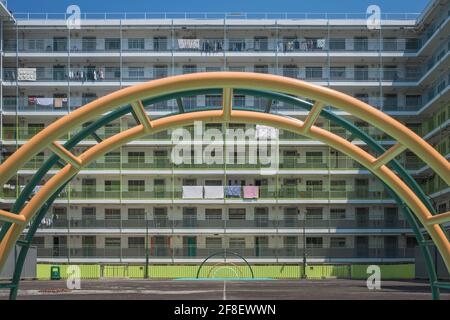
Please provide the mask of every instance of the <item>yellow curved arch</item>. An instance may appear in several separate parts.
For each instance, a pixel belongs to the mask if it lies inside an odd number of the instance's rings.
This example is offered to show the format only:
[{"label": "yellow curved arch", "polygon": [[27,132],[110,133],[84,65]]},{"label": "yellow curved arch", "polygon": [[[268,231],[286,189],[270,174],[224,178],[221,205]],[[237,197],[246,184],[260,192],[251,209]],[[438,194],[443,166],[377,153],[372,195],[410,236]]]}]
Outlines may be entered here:
[{"label": "yellow curved arch", "polygon": [[[175,127],[190,125],[197,121],[213,122],[228,121],[274,126],[321,141],[352,158],[368,169],[390,187],[405,203],[422,223],[432,238],[444,260],[446,267],[450,272],[450,243],[439,224],[450,221],[450,212],[433,216],[427,208],[407,185],[392,171],[385,165],[405,149],[412,151],[435,171],[446,183],[450,185],[450,163],[425,141],[406,127],[391,117],[363,102],[342,93],[295,79],[265,74],[230,72],[217,72],[176,76],[152,81],[117,91],[90,103],[61,118],[36,135],[21,147],[0,166],[0,185],[2,185],[36,154],[47,146],[68,164],[46,182],[17,215],[0,210],[0,219],[14,223],[0,243],[0,269],[4,263],[9,252],[28,222],[48,198],[84,167],[106,153],[126,143],[151,133],[155,133]],[[385,132],[398,141],[393,147],[377,158],[343,138],[313,125],[324,105],[331,105],[353,114]],[[59,137],[85,122],[112,109],[127,104],[131,104],[140,124],[107,139],[90,148],[77,157],[56,142]],[[309,98],[316,101],[305,121],[272,114],[232,109],[233,88],[255,89],[280,92]],[[223,88],[223,106],[221,110],[200,111],[175,115],[153,120],[149,118],[144,109],[141,100],[175,92],[206,88]]]}]

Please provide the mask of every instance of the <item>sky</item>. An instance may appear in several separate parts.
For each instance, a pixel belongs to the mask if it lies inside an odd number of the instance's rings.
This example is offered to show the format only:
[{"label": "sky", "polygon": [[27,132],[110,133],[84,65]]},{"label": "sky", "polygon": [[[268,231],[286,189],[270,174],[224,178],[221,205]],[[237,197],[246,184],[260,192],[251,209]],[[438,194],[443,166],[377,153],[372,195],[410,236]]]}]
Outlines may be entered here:
[{"label": "sky", "polygon": [[79,6],[82,12],[204,12],[299,12],[322,13],[366,13],[366,8],[370,5],[378,5],[383,13],[414,13],[421,12],[426,5],[430,0],[221,0],[128,0],[124,1],[118,0],[7,0],[8,8],[14,12],[46,12],[61,13],[65,12],[68,6],[74,4]]}]

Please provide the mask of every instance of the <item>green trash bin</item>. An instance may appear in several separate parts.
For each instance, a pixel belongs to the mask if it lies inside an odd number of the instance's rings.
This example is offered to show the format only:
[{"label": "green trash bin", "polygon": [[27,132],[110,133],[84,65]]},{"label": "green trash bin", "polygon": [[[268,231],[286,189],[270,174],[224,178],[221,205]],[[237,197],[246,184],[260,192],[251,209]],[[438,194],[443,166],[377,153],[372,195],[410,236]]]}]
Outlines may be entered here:
[{"label": "green trash bin", "polygon": [[51,280],[60,280],[61,278],[60,270],[60,266],[51,266],[50,272],[51,274],[50,276]]}]

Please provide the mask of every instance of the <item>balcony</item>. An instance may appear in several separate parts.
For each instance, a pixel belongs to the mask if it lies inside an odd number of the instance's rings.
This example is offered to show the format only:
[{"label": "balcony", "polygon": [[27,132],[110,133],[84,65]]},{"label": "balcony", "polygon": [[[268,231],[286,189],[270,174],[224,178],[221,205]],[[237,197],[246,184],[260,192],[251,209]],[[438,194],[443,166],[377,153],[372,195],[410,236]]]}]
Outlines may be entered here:
[{"label": "balcony", "polygon": [[[237,253],[248,259],[301,259],[305,256],[308,259],[378,259],[394,258],[401,259],[409,259],[414,258],[414,249],[408,248],[365,248],[365,249],[349,247],[333,248],[306,248],[306,252],[301,247],[293,246],[277,247],[259,246],[254,247],[238,248],[227,248],[228,251]],[[56,246],[51,248],[37,247],[37,254],[38,258],[91,258],[95,259],[108,258],[114,258],[118,259],[123,258],[145,259],[146,255],[146,251],[145,247],[130,248],[124,247],[110,247],[100,248],[86,245],[81,247]],[[150,260],[159,259],[204,259],[210,255],[224,250],[224,247],[203,248],[195,246],[183,247],[174,247],[162,245],[153,245],[148,250]],[[223,259],[223,256],[217,256],[217,259]],[[228,258],[235,258],[231,254]]]},{"label": "balcony", "polygon": [[[385,191],[371,191],[364,189],[355,190],[351,185],[352,189],[342,190],[333,190],[325,185],[320,189],[303,190],[306,186],[260,186],[255,196],[251,198],[247,198],[243,191],[233,194],[226,191],[222,197],[209,198],[202,195],[195,198],[184,196],[182,186],[176,185],[170,185],[162,187],[155,187],[151,190],[138,189],[130,191],[102,191],[76,184],[72,184],[70,187],[63,190],[58,197],[58,199],[79,200],[85,201],[92,200],[170,200],[181,200],[189,202],[196,201],[236,201],[243,200],[247,201],[268,200],[278,201],[285,200],[347,200],[370,201],[383,201],[392,199],[390,195]],[[6,184],[0,193],[0,197],[4,199],[16,199],[16,195],[17,189],[13,186],[6,187]]]},{"label": "balcony", "polygon": [[158,218],[150,220],[140,219],[129,220],[125,219],[93,219],[95,218],[81,219],[47,218],[48,223],[40,225],[40,229],[148,229],[166,229],[170,233],[175,232],[171,229],[279,229],[359,229],[410,229],[406,221],[397,219],[393,220],[384,220],[381,215],[375,220],[335,219],[295,219],[291,218],[279,219],[275,219],[267,217],[258,217],[253,220],[239,219],[209,219],[205,220],[189,217],[185,217],[181,220],[174,220],[166,218]]},{"label": "balcony", "polygon": [[67,38],[23,38],[18,40],[12,39],[4,40],[4,52],[35,53],[65,53],[70,52],[71,54],[88,53],[151,52],[196,52],[200,53],[247,52],[266,52],[291,53],[314,52],[377,52],[382,51],[387,53],[392,52],[417,52],[421,45],[421,40],[412,38],[386,38],[381,41],[376,38],[327,38],[323,37],[299,38],[283,37],[279,39],[266,37],[243,38],[238,36],[229,35],[228,39],[220,38],[175,38],[165,37],[143,38],[102,38],[90,37],[70,39],[70,46]]}]

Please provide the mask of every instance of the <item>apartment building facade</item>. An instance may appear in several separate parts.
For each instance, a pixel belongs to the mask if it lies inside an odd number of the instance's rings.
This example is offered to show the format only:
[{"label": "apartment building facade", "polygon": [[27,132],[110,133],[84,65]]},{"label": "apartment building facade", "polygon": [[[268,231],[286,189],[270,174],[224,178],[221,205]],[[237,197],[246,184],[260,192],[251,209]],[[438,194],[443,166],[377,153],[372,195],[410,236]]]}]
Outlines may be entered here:
[{"label": "apartment building facade", "polygon": [[[235,71],[269,73],[300,79],[341,91],[364,101],[393,116],[426,139],[445,156],[449,156],[450,80],[450,1],[432,1],[421,15],[383,16],[381,29],[368,29],[365,18],[348,16],[320,18],[311,17],[233,16],[224,17],[126,16],[83,16],[80,29],[67,28],[66,21],[60,15],[18,14],[2,21],[0,136],[1,158],[5,159],[30,138],[57,119],[99,97],[134,84],[179,74],[216,71]],[[320,142],[279,130],[279,168],[274,175],[261,175],[264,165],[247,163],[245,155],[234,155],[243,160],[225,164],[174,164],[170,157],[174,144],[170,131],[156,134],[130,143],[108,154],[80,172],[58,197],[43,221],[34,239],[40,262],[143,263],[148,255],[150,262],[198,263],[211,254],[225,250],[238,253],[253,263],[299,263],[414,262],[416,240],[395,202],[379,180],[353,160]],[[432,171],[406,151],[398,159],[430,196],[438,211],[446,212],[450,205],[450,188],[433,175]],[[49,149],[35,156],[1,191],[0,209],[10,209],[21,190],[51,153]],[[281,114],[304,119],[307,113],[289,104],[244,94],[234,94],[233,105],[262,108],[268,105]],[[87,138],[75,149],[75,153],[90,147],[99,140],[136,125],[130,114],[97,131],[95,136]],[[221,105],[221,94],[212,93],[183,98],[183,106],[193,109]],[[386,148],[395,143],[389,136],[348,114],[336,112],[368,133]],[[163,101],[152,106],[150,116],[156,117],[173,112],[178,108],[176,101]],[[319,118],[318,125],[351,139],[341,128]],[[249,130],[253,126],[231,123],[227,127]],[[204,128],[226,129],[225,124],[205,124]],[[255,191],[251,197],[245,195],[246,189]],[[356,139],[355,144],[365,145]]]}]

